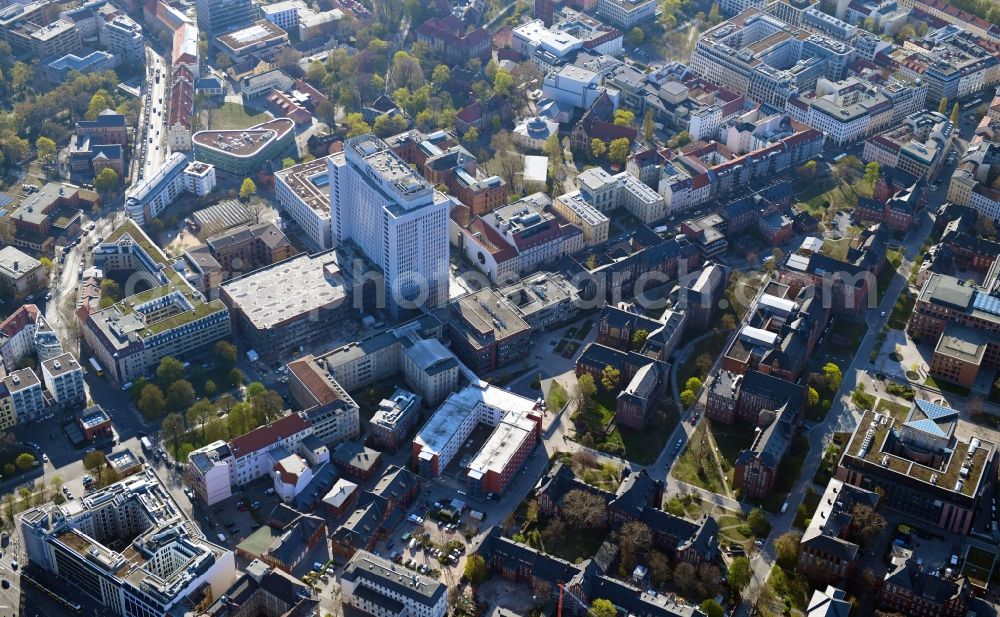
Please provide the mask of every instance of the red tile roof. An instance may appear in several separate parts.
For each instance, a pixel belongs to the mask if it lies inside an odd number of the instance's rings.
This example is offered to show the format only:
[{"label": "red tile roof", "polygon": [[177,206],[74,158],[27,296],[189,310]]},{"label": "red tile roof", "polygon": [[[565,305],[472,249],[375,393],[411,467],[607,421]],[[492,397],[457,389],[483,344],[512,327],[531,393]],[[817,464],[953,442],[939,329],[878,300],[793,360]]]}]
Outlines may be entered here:
[{"label": "red tile roof", "polygon": [[289,373],[295,376],[315,400],[317,405],[324,405],[340,399],[338,390],[333,385],[325,373],[317,364],[313,356],[309,355],[287,364]]},{"label": "red tile roof", "polygon": [[236,459],[240,458],[268,448],[280,441],[309,428],[311,424],[305,417],[296,413],[292,413],[270,424],[256,428],[248,433],[232,440],[229,445]]},{"label": "red tile roof", "polygon": [[36,323],[40,312],[36,305],[32,304],[26,304],[19,308],[0,324],[0,333],[9,337],[13,337],[26,327]]}]

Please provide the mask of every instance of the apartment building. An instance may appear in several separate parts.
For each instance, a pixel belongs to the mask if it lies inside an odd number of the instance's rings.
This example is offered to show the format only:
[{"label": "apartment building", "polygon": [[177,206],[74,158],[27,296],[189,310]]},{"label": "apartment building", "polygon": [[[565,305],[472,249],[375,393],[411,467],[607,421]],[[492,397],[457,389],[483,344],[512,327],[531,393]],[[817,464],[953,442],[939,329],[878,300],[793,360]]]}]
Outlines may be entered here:
[{"label": "apartment building", "polygon": [[20,365],[23,360],[35,352],[34,336],[37,330],[37,324],[42,315],[35,304],[23,304],[18,308],[0,324],[0,358],[4,366],[12,369]]},{"label": "apartment building", "polygon": [[329,181],[326,157],[300,164],[275,172],[275,195],[279,205],[287,216],[296,223],[302,232],[302,236],[311,250],[322,251],[332,248],[331,204],[331,196],[328,189]]},{"label": "apartment building", "polygon": [[214,167],[204,163],[190,164],[185,155],[179,152],[173,152],[166,160],[161,168],[152,175],[146,177],[130,187],[125,194],[125,214],[140,226],[157,217],[179,197],[187,192],[197,197],[202,197],[210,193],[215,187]]},{"label": "apartment building", "polygon": [[45,401],[41,382],[31,367],[12,371],[2,378],[3,385],[10,400],[8,404],[18,425],[38,420],[45,414]]},{"label": "apartment building", "polygon": [[185,251],[184,255],[186,266],[198,274],[198,278],[194,283],[202,293],[209,294],[224,281],[243,273],[252,272],[289,259],[295,250],[291,243],[273,222],[265,222],[234,227],[222,233],[208,238],[204,244],[192,247]]},{"label": "apartment building", "polygon": [[45,273],[40,261],[12,246],[6,246],[0,249],[0,289],[15,298],[21,298],[42,288],[46,280]]},{"label": "apartment building", "polygon": [[866,140],[862,157],[866,162],[875,161],[883,167],[897,168],[918,178],[930,181],[936,178],[952,146],[954,127],[945,115],[934,111],[923,110],[905,117],[901,126],[897,126]]},{"label": "apartment building", "polygon": [[109,614],[124,617],[141,617],[170,614],[173,609],[207,588],[211,595],[216,597],[226,592],[237,573],[233,552],[208,541],[183,514],[155,475],[148,470],[62,505],[47,504],[29,509],[18,515],[16,522],[24,550],[30,563],[62,581],[73,590],[87,595]]},{"label": "apartment building", "polygon": [[87,397],[84,385],[84,373],[81,366],[72,353],[67,352],[57,357],[46,360],[41,363],[42,376],[45,388],[51,395],[54,401],[65,408],[71,406],[86,403]]}]

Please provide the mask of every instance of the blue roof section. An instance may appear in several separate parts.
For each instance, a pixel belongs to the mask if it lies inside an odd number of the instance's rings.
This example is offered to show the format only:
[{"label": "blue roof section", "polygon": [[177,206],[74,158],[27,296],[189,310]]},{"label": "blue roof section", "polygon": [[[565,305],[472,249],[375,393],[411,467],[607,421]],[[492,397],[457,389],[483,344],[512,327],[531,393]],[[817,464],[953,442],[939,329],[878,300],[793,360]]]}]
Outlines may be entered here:
[{"label": "blue roof section", "polygon": [[222,86],[221,82],[217,78],[211,77],[205,77],[197,80],[195,84],[195,89],[221,88]]},{"label": "blue roof section", "polygon": [[1000,297],[994,296],[978,291],[974,294],[973,305],[974,309],[980,310],[991,314],[1000,316]]},{"label": "blue roof section", "polygon": [[94,65],[109,61],[113,59],[112,55],[103,51],[95,51],[83,57],[78,56],[74,54],[68,54],[45,62],[45,66],[52,69],[59,70],[65,69],[69,70],[84,71]]}]

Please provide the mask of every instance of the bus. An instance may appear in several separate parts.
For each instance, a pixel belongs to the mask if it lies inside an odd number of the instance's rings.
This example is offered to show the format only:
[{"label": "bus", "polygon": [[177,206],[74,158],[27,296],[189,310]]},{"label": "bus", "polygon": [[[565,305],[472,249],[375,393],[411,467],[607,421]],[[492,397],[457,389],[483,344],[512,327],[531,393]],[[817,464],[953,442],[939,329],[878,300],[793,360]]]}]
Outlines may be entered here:
[{"label": "bus", "polygon": [[104,375],[103,369],[96,359],[90,356],[89,362],[96,376],[100,377]]},{"label": "bus", "polygon": [[836,163],[846,158],[847,154],[845,153],[841,153],[833,159],[833,162]]}]

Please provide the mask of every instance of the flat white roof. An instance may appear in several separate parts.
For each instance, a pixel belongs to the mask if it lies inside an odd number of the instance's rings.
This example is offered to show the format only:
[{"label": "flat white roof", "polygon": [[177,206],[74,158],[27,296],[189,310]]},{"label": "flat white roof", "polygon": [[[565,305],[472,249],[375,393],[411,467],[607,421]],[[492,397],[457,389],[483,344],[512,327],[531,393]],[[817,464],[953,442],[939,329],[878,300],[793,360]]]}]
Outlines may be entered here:
[{"label": "flat white roof", "polygon": [[546,182],[547,176],[548,156],[530,156],[525,156],[524,171],[524,181]]},{"label": "flat white roof", "polygon": [[467,386],[458,392],[451,394],[425,424],[413,441],[422,447],[421,457],[428,452],[428,457],[441,452],[450,442],[458,430],[470,415],[480,413],[486,407],[501,415],[510,413],[523,414],[534,409],[535,401],[488,384],[478,382]]},{"label": "flat white roof", "polygon": [[780,298],[776,296],[768,294],[763,294],[760,298],[759,305],[780,313],[789,314],[795,309],[796,305],[794,301],[788,299]]},{"label": "flat white roof", "polygon": [[750,326],[745,326],[741,332],[741,338],[746,341],[758,344],[770,345],[774,345],[777,339],[777,334],[766,330]]}]

